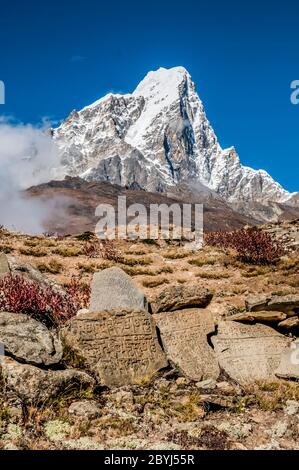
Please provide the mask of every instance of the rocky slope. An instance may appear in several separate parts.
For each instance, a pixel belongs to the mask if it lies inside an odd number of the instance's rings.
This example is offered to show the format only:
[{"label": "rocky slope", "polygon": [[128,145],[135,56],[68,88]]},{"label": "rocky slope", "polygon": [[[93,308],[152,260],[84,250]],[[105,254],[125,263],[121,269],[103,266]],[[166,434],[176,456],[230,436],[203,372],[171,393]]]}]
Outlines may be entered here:
[{"label": "rocky slope", "polygon": [[[89,182],[77,177],[72,178],[68,177],[62,181],[54,181],[31,188],[26,192],[26,197],[35,198],[42,200],[61,200],[61,207],[47,217],[44,223],[45,231],[53,232],[61,234],[77,234],[87,230],[94,231],[99,218],[95,216],[96,207],[100,204],[111,204],[118,215],[118,196],[126,196],[127,207],[133,204],[142,204],[147,210],[148,215],[151,204],[165,204],[169,205],[176,204],[190,203],[195,194],[193,190],[192,197],[184,186],[180,192],[178,187],[174,193],[155,193],[122,187],[106,182]],[[235,211],[220,198],[211,197],[205,192],[198,192],[194,202],[204,203],[204,229],[207,231],[228,230],[228,231],[254,224],[258,221]]]},{"label": "rocky slope", "polygon": [[[291,204],[298,208],[296,196],[289,193],[266,172],[242,166],[235,148],[222,149],[205,113],[204,107],[197,93],[189,73],[181,66],[169,70],[162,68],[147,75],[131,95],[110,94],[78,112],[74,110],[58,129],[53,130],[53,134],[62,154],[63,173],[73,176],[80,176],[90,181],[108,181],[117,185],[143,189],[154,192],[161,192],[185,182],[190,183],[201,183],[202,187],[212,190],[225,200],[243,212],[250,212],[262,219],[268,220],[277,217],[276,203],[286,204],[291,199]],[[269,200],[275,207],[269,209]]]},{"label": "rocky slope", "polygon": [[[273,265],[257,266],[239,262],[231,251],[207,246],[196,254],[177,243],[134,243],[124,240],[117,243],[118,256],[108,257],[90,233],[80,237],[32,237],[0,230],[0,251],[10,254],[0,256],[0,283],[6,274],[18,275],[44,286],[59,286],[65,293],[73,279],[91,286],[91,298],[84,300],[84,307],[90,308],[75,313],[67,322],[63,315],[58,327],[52,328],[42,322],[43,316],[29,318],[22,309],[16,312],[15,296],[5,289],[8,312],[0,312],[0,340],[5,346],[6,357],[0,362],[0,449],[13,450],[61,449],[194,450],[298,449],[299,413],[298,363],[290,363],[290,354],[298,354],[298,343],[293,343],[298,334],[298,261],[296,247]],[[296,238],[298,224],[274,226],[276,236],[285,240],[287,231],[291,228],[290,240]],[[160,333],[158,345],[156,333],[155,324]],[[150,302],[152,315],[148,311]]]}]

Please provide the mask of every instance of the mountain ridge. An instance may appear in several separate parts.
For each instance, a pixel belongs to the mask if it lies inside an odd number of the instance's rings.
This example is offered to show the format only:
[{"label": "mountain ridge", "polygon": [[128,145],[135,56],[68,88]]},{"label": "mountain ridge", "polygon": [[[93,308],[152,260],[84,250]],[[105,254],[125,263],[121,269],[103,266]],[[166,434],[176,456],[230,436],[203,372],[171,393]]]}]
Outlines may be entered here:
[{"label": "mountain ridge", "polygon": [[73,111],[61,125],[52,132],[61,153],[64,173],[70,176],[78,176],[90,181],[107,181],[113,184],[143,189],[153,192],[165,192],[179,184],[197,181],[216,193],[235,208],[242,206],[243,211],[250,210],[251,205],[256,203],[262,206],[272,203],[287,204],[289,200],[296,201],[297,193],[289,193],[264,170],[256,170],[242,165],[234,146],[223,150],[206,115],[204,107],[189,73],[182,66],[169,69],[161,68],[156,71],[148,73],[132,94],[109,94],[79,111]]}]

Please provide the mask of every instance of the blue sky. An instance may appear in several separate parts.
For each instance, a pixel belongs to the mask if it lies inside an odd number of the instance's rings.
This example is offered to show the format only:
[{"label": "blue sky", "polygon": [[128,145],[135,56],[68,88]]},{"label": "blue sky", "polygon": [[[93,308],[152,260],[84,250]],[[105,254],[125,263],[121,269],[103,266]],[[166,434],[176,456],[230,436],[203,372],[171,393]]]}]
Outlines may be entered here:
[{"label": "blue sky", "polygon": [[79,109],[111,91],[120,92],[131,92],[147,72],[160,67],[185,66],[192,75],[211,122],[223,147],[235,145],[244,164],[257,168],[264,168],[290,191],[299,190],[298,178],[299,136],[299,107],[290,103],[290,83],[299,78],[299,2],[294,0],[277,1],[189,0],[115,0],[108,2],[97,0],[52,0],[48,2],[37,0],[0,0],[0,79],[6,84],[6,104],[0,107],[0,113],[14,116],[21,121],[36,123],[46,116],[59,120],[65,118],[73,108]]}]

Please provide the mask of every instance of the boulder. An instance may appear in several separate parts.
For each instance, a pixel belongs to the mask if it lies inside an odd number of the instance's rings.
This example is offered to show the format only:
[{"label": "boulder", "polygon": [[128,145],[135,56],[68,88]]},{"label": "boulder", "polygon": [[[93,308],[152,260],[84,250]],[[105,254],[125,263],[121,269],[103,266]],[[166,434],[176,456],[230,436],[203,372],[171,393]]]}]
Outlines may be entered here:
[{"label": "boulder", "polygon": [[258,294],[256,295],[250,295],[245,301],[246,306],[246,310],[250,312],[257,311],[261,311],[265,310],[266,307],[271,299],[271,295],[269,293],[268,295],[264,294]]},{"label": "boulder", "polygon": [[299,311],[299,294],[290,294],[283,296],[259,295],[249,296],[246,301],[246,307],[247,311],[251,312],[264,311],[277,311],[285,313],[288,316],[292,316],[296,315]]},{"label": "boulder", "polygon": [[221,321],[218,325],[218,334],[211,339],[214,346],[216,356],[220,366],[231,378],[241,384],[249,384],[257,381],[270,380],[276,380],[275,372],[280,362],[281,354],[288,348],[289,340],[285,337],[266,325],[245,325],[235,322]]},{"label": "boulder", "polygon": [[85,400],[82,400],[74,402],[69,406],[68,413],[73,416],[82,419],[87,419],[87,420],[96,418],[101,415],[100,414],[100,408],[96,402],[95,401]]},{"label": "boulder", "polygon": [[269,303],[268,304],[267,309],[272,310],[276,310],[281,311],[285,313],[289,316],[296,315],[294,314],[299,313],[299,294],[288,294],[290,295],[282,296],[273,296]]},{"label": "boulder", "polygon": [[193,285],[189,286],[183,285],[172,285],[166,287],[155,297],[151,303],[153,313],[170,312],[190,308],[204,308],[208,306],[213,296],[213,295],[209,290],[198,285]]},{"label": "boulder", "polygon": [[281,378],[290,379],[294,379],[299,380],[299,342],[293,342],[288,349],[284,351],[281,355],[279,366],[275,372],[276,376]]},{"label": "boulder", "polygon": [[287,331],[292,329],[294,328],[298,328],[299,326],[299,320],[298,316],[294,317],[290,317],[285,320],[280,322],[278,325],[278,327],[282,329]]},{"label": "boulder", "polygon": [[144,295],[135,285],[130,276],[125,273],[121,268],[110,268],[94,274],[91,289],[90,312],[101,312],[106,310],[108,311],[114,309],[128,309],[133,310],[148,309],[147,301]]},{"label": "boulder", "polygon": [[10,268],[8,262],[7,256],[3,253],[1,253],[0,256],[0,279],[4,277],[9,274],[10,274]]},{"label": "boulder", "polygon": [[215,330],[214,315],[199,309],[188,309],[169,313],[153,314],[153,316],[159,330],[163,347],[169,360],[186,376],[190,379],[198,382],[211,379],[216,381],[220,372],[216,357],[212,348],[208,342],[208,335],[212,334]]},{"label": "boulder", "polygon": [[259,322],[276,323],[285,320],[287,317],[287,315],[281,312],[271,311],[259,311],[257,312],[246,312],[238,314],[233,315],[227,318],[226,320],[231,321],[246,322]]},{"label": "boulder", "polygon": [[37,283],[40,287],[44,288],[48,288],[50,287],[60,294],[64,295],[65,291],[62,286],[54,282],[47,279],[39,270],[28,263],[23,262],[19,260],[12,256],[7,256],[7,260],[9,265],[11,275],[16,276],[23,276],[26,280]]},{"label": "boulder", "polygon": [[31,365],[21,364],[10,358],[5,357],[1,364],[2,376],[6,389],[14,394],[20,399],[26,403],[35,405],[43,403],[52,398],[57,398],[59,393],[74,392],[90,388],[94,386],[94,379],[85,373],[72,369],[56,371],[47,371]]},{"label": "boulder", "polygon": [[41,365],[48,366],[56,364],[60,362],[62,358],[63,352],[62,344],[55,334],[51,332],[42,324],[26,315],[4,312],[0,312],[0,341],[4,346],[5,353],[13,357],[18,360],[35,365]]},{"label": "boulder", "polygon": [[119,387],[143,382],[149,380],[161,369],[167,367],[168,363],[159,343],[154,323],[150,314],[144,310],[134,310],[116,309],[111,311],[97,312],[79,315],[73,318],[61,333],[65,342],[85,360],[86,367],[96,375],[100,384],[110,387]]},{"label": "boulder", "polygon": [[12,256],[7,257],[10,268],[11,275],[18,276],[16,275],[22,276],[29,280],[37,283],[42,286],[47,287],[51,285],[50,281],[47,280],[38,269],[27,263],[21,261]]}]

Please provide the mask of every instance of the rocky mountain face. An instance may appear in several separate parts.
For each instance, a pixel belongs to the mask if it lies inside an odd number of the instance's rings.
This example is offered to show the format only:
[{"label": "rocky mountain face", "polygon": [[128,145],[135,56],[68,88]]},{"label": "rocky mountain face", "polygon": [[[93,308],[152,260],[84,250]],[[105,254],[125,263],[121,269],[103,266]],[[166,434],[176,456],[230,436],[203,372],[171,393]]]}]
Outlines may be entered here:
[{"label": "rocky mountain face", "polygon": [[[193,201],[193,195],[183,186],[181,192],[177,191],[173,193],[156,193],[125,188],[106,182],[86,181],[78,177],[68,177],[61,181],[54,181],[30,188],[23,194],[27,198],[42,200],[54,200],[62,202],[56,208],[54,213],[50,213],[44,221],[45,231],[63,234],[77,234],[88,230],[93,232],[99,219],[94,215],[98,204],[111,204],[114,208],[118,215],[118,196],[126,196],[127,207],[136,203],[143,204],[149,214],[150,204],[165,204],[169,205],[176,204],[182,205]],[[257,225],[257,220],[235,211],[222,200],[209,196],[204,191],[197,193],[200,200],[204,202],[204,226],[206,231],[227,231],[239,229],[247,225]]]},{"label": "rocky mountain face", "polygon": [[[89,181],[105,181],[122,186],[156,192],[163,192],[172,190],[182,184],[197,184],[215,193],[238,210],[262,219],[270,220],[278,216],[280,210],[274,204],[287,204],[290,199],[292,206],[297,206],[296,200],[297,196],[288,192],[265,171],[252,169],[242,165],[234,147],[222,150],[213,129],[206,116],[204,108],[189,74],[182,66],[167,70],[163,68],[148,74],[131,95],[110,94],[78,112],[74,110],[60,127],[52,131],[54,138],[60,149],[62,157],[63,172],[70,176],[79,176]],[[269,209],[269,201],[276,207]]]}]

